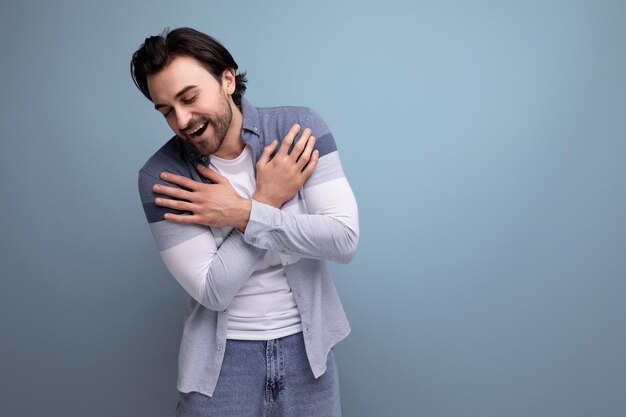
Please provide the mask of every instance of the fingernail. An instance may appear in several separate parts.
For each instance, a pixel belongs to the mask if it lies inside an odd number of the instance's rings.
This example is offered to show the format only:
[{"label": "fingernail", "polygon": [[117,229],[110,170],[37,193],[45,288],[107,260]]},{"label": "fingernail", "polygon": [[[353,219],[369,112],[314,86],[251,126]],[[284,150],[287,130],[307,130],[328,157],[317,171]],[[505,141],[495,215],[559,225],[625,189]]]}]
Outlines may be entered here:
[{"label": "fingernail", "polygon": [[299,124],[295,124],[295,128],[298,130],[299,130],[301,126]]},{"label": "fingernail", "polygon": [[160,186],[155,184],[153,187],[154,192],[155,191],[159,191],[160,190]]},{"label": "fingernail", "polygon": [[155,201],[156,204],[160,204],[162,203],[162,199],[160,198],[156,198]]},{"label": "fingernail", "polygon": [[164,179],[166,179],[168,174],[166,172],[162,172],[161,174],[161,178]]}]

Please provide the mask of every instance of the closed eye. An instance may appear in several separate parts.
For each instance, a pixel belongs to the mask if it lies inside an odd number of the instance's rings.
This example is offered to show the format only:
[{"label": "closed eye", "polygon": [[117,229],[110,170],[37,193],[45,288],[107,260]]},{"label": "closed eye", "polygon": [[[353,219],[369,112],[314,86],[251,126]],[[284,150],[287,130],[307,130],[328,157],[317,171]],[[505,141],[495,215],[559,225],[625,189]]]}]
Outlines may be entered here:
[{"label": "closed eye", "polygon": [[[181,99],[181,102],[185,105],[189,105],[191,104],[197,99],[198,95],[198,94],[186,99]],[[174,109],[170,107],[168,111],[164,113],[163,112],[163,116],[167,118],[172,112],[173,110]],[[157,106],[160,107],[165,107],[163,106]]]},{"label": "closed eye", "polygon": [[196,99],[198,95],[194,95],[194,96],[188,99],[181,99],[182,103],[187,105],[193,103]]}]

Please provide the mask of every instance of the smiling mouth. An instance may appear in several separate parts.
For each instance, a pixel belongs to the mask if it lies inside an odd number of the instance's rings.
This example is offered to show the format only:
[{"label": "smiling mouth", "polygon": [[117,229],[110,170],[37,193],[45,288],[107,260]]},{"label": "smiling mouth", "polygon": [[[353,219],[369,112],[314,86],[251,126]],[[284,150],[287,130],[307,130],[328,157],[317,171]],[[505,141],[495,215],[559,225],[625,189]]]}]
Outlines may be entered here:
[{"label": "smiling mouth", "polygon": [[199,136],[203,134],[207,127],[209,123],[205,121],[205,122],[191,130],[188,131],[184,134],[190,138],[194,138]]}]

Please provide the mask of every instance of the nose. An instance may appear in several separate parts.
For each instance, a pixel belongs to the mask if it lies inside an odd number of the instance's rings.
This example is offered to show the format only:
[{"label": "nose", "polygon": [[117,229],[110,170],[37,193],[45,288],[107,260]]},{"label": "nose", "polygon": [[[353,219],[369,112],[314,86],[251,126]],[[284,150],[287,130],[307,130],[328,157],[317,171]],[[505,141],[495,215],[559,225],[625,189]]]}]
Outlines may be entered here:
[{"label": "nose", "polygon": [[175,109],[175,111],[176,123],[179,131],[189,127],[190,119],[191,121],[192,116],[191,112],[188,111],[183,108],[177,108],[179,109]]}]

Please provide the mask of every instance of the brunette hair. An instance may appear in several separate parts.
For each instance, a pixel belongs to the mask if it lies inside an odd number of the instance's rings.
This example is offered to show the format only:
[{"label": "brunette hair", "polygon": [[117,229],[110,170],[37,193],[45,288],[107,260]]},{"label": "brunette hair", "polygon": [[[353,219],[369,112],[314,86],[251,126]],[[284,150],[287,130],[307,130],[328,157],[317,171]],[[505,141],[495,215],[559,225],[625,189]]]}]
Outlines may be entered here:
[{"label": "brunette hair", "polygon": [[133,55],[130,66],[132,78],[135,84],[145,97],[152,101],[147,84],[147,77],[157,73],[167,66],[173,59],[179,56],[190,56],[198,60],[214,77],[221,84],[221,76],[224,70],[231,68],[236,72],[236,81],[235,90],[232,95],[234,103],[239,106],[246,89],[246,73],[237,73],[238,66],[229,51],[217,40],[210,36],[191,28],[179,28],[171,31],[167,29],[160,35],[148,37]]}]

